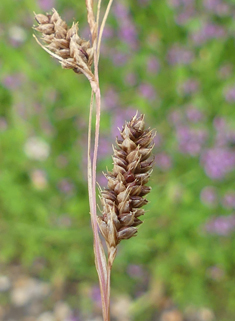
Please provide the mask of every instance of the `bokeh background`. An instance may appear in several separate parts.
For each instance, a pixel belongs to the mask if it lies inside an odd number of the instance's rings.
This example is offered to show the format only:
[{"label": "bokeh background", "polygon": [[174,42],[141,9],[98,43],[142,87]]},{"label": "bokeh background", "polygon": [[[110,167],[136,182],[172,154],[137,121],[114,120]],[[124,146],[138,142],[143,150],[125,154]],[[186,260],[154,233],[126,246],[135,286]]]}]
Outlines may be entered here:
[{"label": "bokeh background", "polygon": [[[101,171],[112,168],[112,145],[123,123],[131,118],[138,110],[146,115],[146,124],[157,129],[154,172],[150,183],[152,190],[148,197],[147,211],[137,237],[120,244],[112,275],[112,320],[121,321],[138,320],[153,321],[233,321],[235,317],[235,184],[235,66],[235,5],[233,0],[162,0],[115,0],[104,34],[100,64],[100,78],[102,93],[101,135],[99,152],[98,181],[104,187],[106,183]],[[0,6],[0,282],[0,321],[67,321],[100,320],[101,306],[93,255],[86,180],[86,150],[90,89],[86,78],[64,69],[38,46],[32,36],[33,12],[48,12],[54,6],[68,23],[79,20],[81,37],[89,37],[86,19],[85,1],[65,0],[2,0]]]}]

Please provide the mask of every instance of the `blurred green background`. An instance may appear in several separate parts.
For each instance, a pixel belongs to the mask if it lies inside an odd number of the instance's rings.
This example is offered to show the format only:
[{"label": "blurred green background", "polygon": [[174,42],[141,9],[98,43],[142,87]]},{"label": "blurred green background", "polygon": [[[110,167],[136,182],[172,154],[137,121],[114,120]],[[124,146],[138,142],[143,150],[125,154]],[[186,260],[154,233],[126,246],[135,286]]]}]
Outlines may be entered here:
[{"label": "blurred green background", "polygon": [[[112,168],[111,152],[119,128],[138,111],[145,114],[147,126],[157,128],[154,171],[150,184],[152,191],[148,196],[147,211],[137,237],[120,244],[112,275],[113,320],[210,321],[231,321],[235,319],[235,184],[235,78],[234,74],[235,54],[235,1],[211,0],[134,0],[114,1],[104,34],[100,64],[100,79],[102,95],[101,133],[98,169],[98,181],[104,187],[106,183],[101,171]],[[82,37],[89,37],[86,19],[85,1],[49,0],[2,0],[0,6],[0,259],[1,275],[12,281],[15,266],[18,272],[51,284],[69,304],[73,315],[70,320],[99,320],[90,318],[100,314],[99,297],[97,290],[98,281],[94,265],[86,179],[86,149],[90,90],[87,79],[63,68],[39,47],[33,38],[34,11],[38,13],[49,12],[54,6],[69,25],[78,20]],[[4,309],[9,312],[12,304],[8,294],[15,288],[14,283],[0,293],[2,320],[8,320]],[[129,314],[121,317],[115,310],[115,299],[125,311],[128,306]],[[50,309],[58,298],[54,296],[42,309]]]}]

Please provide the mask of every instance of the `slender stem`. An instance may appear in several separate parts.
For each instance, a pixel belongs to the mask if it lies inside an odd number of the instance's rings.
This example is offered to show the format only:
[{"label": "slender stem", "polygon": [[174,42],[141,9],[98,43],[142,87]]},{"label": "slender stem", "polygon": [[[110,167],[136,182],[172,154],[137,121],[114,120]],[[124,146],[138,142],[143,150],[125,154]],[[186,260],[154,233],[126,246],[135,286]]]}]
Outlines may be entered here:
[{"label": "slender stem", "polygon": [[107,319],[110,320],[110,281],[111,271],[111,267],[112,266],[108,265],[107,274],[107,285],[106,289],[107,297],[107,305],[108,309],[107,314]]},{"label": "slender stem", "polygon": [[[93,183],[96,180],[93,180],[93,176],[91,160],[91,124],[92,118],[93,100],[94,94],[93,90],[91,94],[90,109],[89,115],[88,138],[88,166],[87,170],[88,180],[88,189],[91,218],[92,227],[94,235],[94,245],[95,261],[99,278],[100,287],[102,300],[102,308],[105,321],[109,321],[108,313],[107,296],[106,290],[107,278],[104,273],[104,268],[106,269],[106,265],[104,266],[104,260],[101,259],[104,257],[104,253],[102,253],[102,245],[99,238],[98,229],[96,218],[96,195],[94,187]],[[94,158],[93,161],[94,163]]]},{"label": "slender stem", "polygon": [[114,254],[112,255],[110,251],[108,254],[108,258],[107,275],[107,282],[106,287],[107,299],[108,315],[108,320],[110,320],[110,281],[112,265],[116,254]]},{"label": "slender stem", "polygon": [[113,0],[109,0],[108,6],[107,6],[104,17],[103,18],[99,32],[98,39],[98,46],[97,50],[98,54],[98,62],[99,60],[99,56],[101,43],[104,27],[110,10]]},{"label": "slender stem", "polygon": [[[100,110],[101,102],[100,89],[98,86],[96,93],[95,92],[96,98],[96,121],[95,136],[94,151],[92,167],[92,173],[93,181],[92,185],[93,195],[96,195],[96,168],[97,164],[98,148],[99,135],[100,119]],[[103,288],[104,286],[104,295],[105,295],[104,299],[105,305],[103,313],[104,313],[104,319],[108,321],[109,321],[109,306],[108,301],[109,303],[109,297],[107,289],[107,284],[110,281],[106,280],[105,284],[103,281],[102,286]],[[93,210],[95,214],[96,212],[96,202],[93,207]]]},{"label": "slender stem", "polygon": [[93,0],[86,0],[87,16],[87,18],[89,25],[92,37],[92,43],[95,39],[94,37],[95,35],[94,36],[95,24],[95,19],[93,11]]},{"label": "slender stem", "polygon": [[99,26],[99,22],[100,12],[101,4],[102,0],[98,0],[97,11],[96,20],[97,26]]},{"label": "slender stem", "polygon": [[[101,97],[99,83],[98,65],[101,39],[104,27],[112,1],[110,0],[103,19],[101,27],[101,34],[94,36],[94,16],[92,6],[92,0],[86,0],[88,15],[88,20],[92,35],[94,54],[94,67],[95,85],[92,89],[96,98],[96,116],[95,137],[93,159],[91,165],[90,149],[91,151],[91,129],[92,107],[92,103],[90,106],[89,126],[88,135],[88,181],[89,199],[90,205],[92,226],[94,235],[94,243],[95,261],[99,279],[102,301],[102,308],[104,321],[110,321],[110,276],[111,268],[107,267],[105,257],[99,235],[97,221],[96,194],[96,174],[98,151],[100,121]],[[98,2],[96,27],[98,27],[101,2],[103,0],[99,0]],[[94,83],[90,81],[91,85]]]},{"label": "slender stem", "polygon": [[[97,162],[98,150],[99,134],[100,124],[101,102],[101,98],[99,82],[98,65],[99,53],[99,49],[97,46],[97,38],[94,44],[94,72],[95,78],[97,85],[97,90],[95,91],[96,101],[96,119],[95,136],[94,151],[92,167],[93,187],[93,195],[97,194],[96,193],[96,172]],[[106,282],[102,285],[105,286],[105,293],[103,314],[104,318],[105,321],[109,321],[110,319],[110,300],[109,293],[110,283],[109,278],[110,280],[110,273],[109,275],[108,270],[107,268]],[[95,210],[96,212],[96,207]]]},{"label": "slender stem", "polygon": [[90,208],[91,210],[92,198],[92,194],[90,193],[92,184],[92,180],[91,159],[91,127],[92,115],[93,105],[94,93],[95,92],[91,91],[90,105],[89,116],[88,133],[88,143],[87,160],[88,161],[87,172],[88,183],[89,199]]}]

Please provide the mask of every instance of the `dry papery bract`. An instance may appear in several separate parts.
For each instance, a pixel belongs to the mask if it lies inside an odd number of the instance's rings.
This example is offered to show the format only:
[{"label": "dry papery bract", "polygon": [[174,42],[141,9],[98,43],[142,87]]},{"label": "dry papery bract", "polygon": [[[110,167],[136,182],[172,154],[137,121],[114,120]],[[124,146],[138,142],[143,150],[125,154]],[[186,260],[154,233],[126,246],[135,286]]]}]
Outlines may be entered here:
[{"label": "dry papery bract", "polygon": [[135,228],[143,222],[138,218],[145,213],[141,207],[149,202],[143,197],[150,192],[151,188],[145,185],[148,181],[152,170],[153,158],[149,158],[154,145],[153,140],[155,132],[149,129],[145,129],[144,115],[135,115],[129,122],[125,124],[120,133],[122,138],[116,141],[117,147],[114,147],[113,164],[113,170],[105,174],[108,181],[108,187],[101,191],[101,202],[103,207],[102,214],[104,215],[98,217],[98,222],[101,232],[105,239],[110,253],[115,256],[117,244],[124,239],[128,239],[137,234],[137,228]]},{"label": "dry papery bract", "polygon": [[93,49],[91,46],[90,41],[87,41],[79,37],[78,32],[78,23],[74,23],[70,29],[64,20],[62,20],[57,11],[53,9],[51,14],[35,14],[35,19],[38,23],[38,26],[34,27],[34,29],[42,33],[42,39],[46,45],[45,47],[50,51],[56,55],[52,55],[57,58],[60,62],[63,68],[68,69],[73,69],[77,74],[84,73],[92,76],[91,68],[93,61]]}]

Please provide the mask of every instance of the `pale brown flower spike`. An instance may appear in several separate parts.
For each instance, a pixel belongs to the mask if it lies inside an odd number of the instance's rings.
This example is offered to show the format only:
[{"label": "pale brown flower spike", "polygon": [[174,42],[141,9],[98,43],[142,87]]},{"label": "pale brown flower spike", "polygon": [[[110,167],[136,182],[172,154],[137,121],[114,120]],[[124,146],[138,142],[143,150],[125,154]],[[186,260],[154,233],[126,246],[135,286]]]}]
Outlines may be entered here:
[{"label": "pale brown flower spike", "polygon": [[51,14],[35,14],[35,19],[39,25],[33,28],[42,33],[42,39],[46,44],[46,48],[53,53],[60,58],[59,60],[63,68],[68,69],[73,69],[77,74],[86,73],[91,73],[91,68],[93,61],[93,57],[94,53],[89,41],[87,41],[79,37],[78,32],[78,23],[73,23],[72,27],[68,28],[66,22],[62,20],[57,11],[53,9]]},{"label": "pale brown flower spike", "polygon": [[144,196],[150,192],[151,188],[144,185],[148,182],[152,169],[153,160],[150,156],[154,145],[153,140],[155,133],[149,129],[145,129],[144,115],[135,115],[129,122],[124,125],[120,133],[122,138],[116,141],[117,145],[114,149],[113,162],[113,171],[105,174],[108,181],[108,187],[101,191],[101,202],[103,207],[102,216],[98,216],[98,223],[102,234],[106,241],[109,253],[109,259],[111,266],[116,254],[117,246],[121,240],[128,239],[137,234],[137,226],[143,222],[138,218],[144,214],[144,209],[140,208],[148,202]]}]

